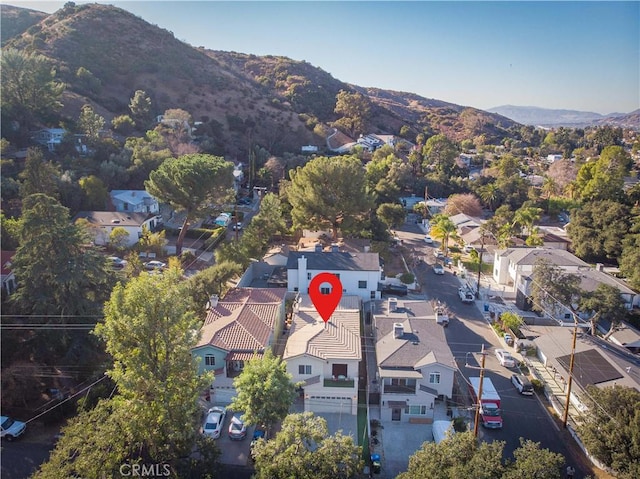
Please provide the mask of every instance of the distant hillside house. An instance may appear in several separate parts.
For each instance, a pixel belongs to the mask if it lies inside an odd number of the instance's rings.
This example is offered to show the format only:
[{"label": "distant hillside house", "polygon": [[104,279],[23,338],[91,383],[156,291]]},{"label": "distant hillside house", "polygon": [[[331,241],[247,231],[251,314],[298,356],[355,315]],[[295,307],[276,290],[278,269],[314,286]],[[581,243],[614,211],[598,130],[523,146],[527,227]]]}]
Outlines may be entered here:
[{"label": "distant hillside house", "polygon": [[291,252],[288,257],[287,268],[287,282],[289,291],[309,294],[309,284],[314,276],[323,272],[332,273],[339,277],[345,295],[356,295],[367,301],[373,299],[380,299],[380,291],[378,291],[378,282],[383,279],[383,271],[378,253],[319,252]]},{"label": "distant hillside house", "polygon": [[301,147],[301,152],[304,153],[314,153],[318,152],[318,147],[313,145],[306,145]]},{"label": "distant hillside house", "polygon": [[287,293],[286,288],[237,288],[229,291],[221,301],[213,298],[201,331],[200,339],[192,351],[193,358],[198,358],[199,372],[212,371],[216,374],[212,387],[215,402],[229,403],[236,393],[232,380],[239,375],[244,368],[245,362],[254,357],[261,357],[267,349],[273,346],[276,340],[282,333],[285,317],[285,297]]},{"label": "distant hillside house", "polygon": [[3,251],[0,252],[0,265],[1,271],[2,293],[3,298],[13,293],[17,287],[15,276],[12,270],[12,261],[15,251]]},{"label": "distant hillside house", "polygon": [[66,130],[62,128],[46,128],[36,132],[32,137],[32,140],[41,145],[46,146],[49,151],[52,152],[61,144],[66,134]]},{"label": "distant hillside house", "polygon": [[144,190],[111,190],[110,195],[111,201],[116,211],[121,212],[131,212],[155,214],[159,214],[159,204],[156,199]]},{"label": "distant hillside house", "polygon": [[109,244],[110,235],[114,228],[120,227],[125,229],[129,234],[125,246],[130,247],[137,243],[142,236],[144,227],[153,233],[162,219],[159,215],[133,212],[129,213],[119,212],[95,211],[80,211],[74,218],[74,223],[81,219],[85,219],[91,227],[90,230],[94,237],[94,243],[97,245],[105,245]]}]

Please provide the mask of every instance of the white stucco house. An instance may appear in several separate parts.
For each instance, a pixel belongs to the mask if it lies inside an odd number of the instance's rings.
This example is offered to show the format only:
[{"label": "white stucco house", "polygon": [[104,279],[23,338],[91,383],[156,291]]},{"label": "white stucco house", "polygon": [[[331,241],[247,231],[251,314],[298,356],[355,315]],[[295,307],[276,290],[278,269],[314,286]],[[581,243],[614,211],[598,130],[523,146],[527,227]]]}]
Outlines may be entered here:
[{"label": "white stucco house", "polygon": [[81,220],[86,220],[90,227],[90,232],[93,236],[93,240],[96,245],[105,245],[109,244],[110,235],[114,228],[122,227],[129,233],[125,245],[129,247],[137,243],[141,237],[143,232],[143,228],[153,232],[161,221],[161,217],[157,215],[144,213],[134,213],[99,211],[80,211],[74,218],[74,222]]},{"label": "white stucco house", "polygon": [[114,209],[119,212],[133,212],[153,214],[159,214],[159,204],[157,200],[144,190],[112,190],[109,194]]},{"label": "white stucco house", "polygon": [[433,419],[435,401],[452,397],[454,375],[456,368],[454,358],[445,338],[443,326],[437,324],[433,307],[426,301],[404,301],[394,297],[387,300],[375,302],[373,320],[375,345],[377,362],[377,380],[380,386],[381,421],[428,422]]},{"label": "white stucco house", "polygon": [[326,324],[316,310],[307,294],[300,294],[295,304],[292,322],[283,357],[287,364],[287,371],[292,374],[294,382],[303,382],[302,393],[304,400],[304,410],[316,413],[334,412],[357,415],[358,374],[361,357],[360,312],[362,300],[359,296],[345,294],[329,320]]},{"label": "white stucco house", "polygon": [[314,276],[323,272],[328,272],[338,276],[343,287],[343,295],[356,295],[364,300],[379,299],[381,294],[378,290],[378,284],[383,277],[383,269],[380,264],[380,259],[378,253],[368,253],[339,252],[335,251],[327,252],[309,251],[311,252],[290,252],[287,263],[287,278],[289,291],[308,294],[309,284]]},{"label": "white stucco house", "polygon": [[285,304],[286,288],[236,288],[229,291],[222,300],[213,299],[202,327],[200,340],[192,350],[192,356],[197,359],[200,373],[212,370],[215,374],[215,380],[211,388],[212,400],[218,403],[229,403],[236,393],[233,383],[234,378],[238,376],[244,368],[245,362],[255,356],[261,357],[267,348],[271,348],[275,341],[282,333],[285,315]]},{"label": "white stucco house", "polygon": [[64,128],[44,128],[34,133],[32,140],[41,145],[46,146],[49,151],[53,152],[62,142],[67,132]]}]

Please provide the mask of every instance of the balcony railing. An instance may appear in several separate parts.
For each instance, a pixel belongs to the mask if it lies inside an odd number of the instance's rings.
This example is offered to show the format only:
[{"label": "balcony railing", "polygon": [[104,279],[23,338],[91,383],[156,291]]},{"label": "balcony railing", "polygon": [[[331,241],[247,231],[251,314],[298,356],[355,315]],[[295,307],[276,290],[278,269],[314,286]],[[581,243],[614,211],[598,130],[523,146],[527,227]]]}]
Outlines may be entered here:
[{"label": "balcony railing", "polygon": [[342,379],[324,379],[324,387],[333,387],[350,388],[354,388],[355,383],[353,378],[346,378]]},{"label": "balcony railing", "polygon": [[409,394],[416,394],[416,390],[415,385],[413,386],[390,385],[385,384],[383,387],[383,392],[386,393]]}]

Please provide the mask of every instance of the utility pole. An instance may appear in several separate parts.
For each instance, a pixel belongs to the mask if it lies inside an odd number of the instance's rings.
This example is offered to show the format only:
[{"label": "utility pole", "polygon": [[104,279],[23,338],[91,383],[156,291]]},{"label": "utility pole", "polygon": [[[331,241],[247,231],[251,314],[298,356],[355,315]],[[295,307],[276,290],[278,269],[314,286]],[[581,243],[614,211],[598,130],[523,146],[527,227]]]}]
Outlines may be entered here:
[{"label": "utility pole", "polygon": [[480,297],[480,282],[482,267],[482,260],[484,247],[485,233],[484,229],[481,227],[481,245],[479,255],[479,264],[477,280],[477,285],[476,298],[479,299]]},{"label": "utility pole", "polygon": [[570,399],[571,393],[574,362],[577,334],[578,324],[576,319],[574,316],[574,327],[573,334],[571,356],[570,355],[569,375],[567,385],[567,392],[564,411],[563,416],[563,427],[566,428],[568,420],[568,413],[570,405]]},{"label": "utility pole", "polygon": [[484,350],[484,344],[482,344],[482,348],[481,352],[482,358],[481,362],[480,375],[479,385],[477,399],[477,404],[475,413],[474,430],[474,437],[478,437],[478,428],[480,416],[480,412],[482,405],[482,401],[481,401],[483,389],[483,384],[486,354]]}]

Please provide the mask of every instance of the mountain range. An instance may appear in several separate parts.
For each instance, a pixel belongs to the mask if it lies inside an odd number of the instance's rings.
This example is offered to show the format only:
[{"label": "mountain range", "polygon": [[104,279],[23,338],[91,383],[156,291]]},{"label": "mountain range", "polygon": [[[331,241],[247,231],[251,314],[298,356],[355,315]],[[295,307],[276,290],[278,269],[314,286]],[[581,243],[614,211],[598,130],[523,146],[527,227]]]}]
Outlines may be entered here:
[{"label": "mountain range", "polygon": [[521,106],[505,105],[488,109],[487,111],[504,116],[524,125],[528,125],[548,127],[556,127],[560,126],[571,127],[581,127],[602,125],[606,124],[637,129],[640,127],[640,108],[630,113],[611,113],[607,115],[603,115],[598,113],[572,110],[556,109],[548,109],[530,106]]},{"label": "mountain range", "polygon": [[[323,147],[333,130],[330,125],[341,117],[334,111],[337,94],[342,90],[361,93],[370,102],[370,113],[365,125],[367,133],[399,134],[412,141],[421,133],[429,135],[442,133],[454,140],[482,137],[486,143],[499,143],[504,137],[514,137],[524,123],[507,115],[454,104],[409,93],[352,85],[335,78],[325,71],[306,62],[277,56],[262,56],[194,47],[175,38],[172,32],[151,24],[121,8],[99,4],[74,5],[71,1],[53,15],[0,4],[2,46],[41,54],[49,58],[66,87],[62,100],[64,117],[75,120],[84,104],[88,104],[109,122],[117,116],[129,113],[128,105],[136,90],[143,90],[150,96],[155,114],[162,114],[166,109],[179,108],[190,113],[195,121],[203,122],[198,131],[212,138],[220,154],[242,157],[257,145],[274,154],[300,150],[301,145],[309,144]],[[339,133],[340,141],[347,142],[354,139]]]}]

